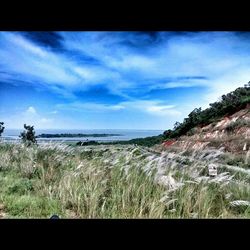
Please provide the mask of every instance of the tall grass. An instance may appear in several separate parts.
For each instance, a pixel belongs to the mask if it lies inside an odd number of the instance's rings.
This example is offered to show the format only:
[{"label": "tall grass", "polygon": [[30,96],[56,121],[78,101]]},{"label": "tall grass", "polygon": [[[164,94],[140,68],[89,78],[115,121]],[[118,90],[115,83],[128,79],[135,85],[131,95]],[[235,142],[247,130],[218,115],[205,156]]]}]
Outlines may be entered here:
[{"label": "tall grass", "polygon": [[[30,218],[47,218],[55,213],[66,218],[225,218],[250,217],[249,205],[250,193],[248,173],[244,167],[227,165],[227,155],[221,150],[197,150],[190,152],[184,151],[180,152],[156,151],[147,148],[129,145],[105,145],[81,147],[73,147],[62,144],[49,143],[27,148],[21,144],[14,144],[0,143],[0,201],[1,209],[7,218],[15,217]],[[218,164],[219,175],[214,178],[207,176],[207,165],[212,162]],[[238,169],[244,170],[238,174]]]}]

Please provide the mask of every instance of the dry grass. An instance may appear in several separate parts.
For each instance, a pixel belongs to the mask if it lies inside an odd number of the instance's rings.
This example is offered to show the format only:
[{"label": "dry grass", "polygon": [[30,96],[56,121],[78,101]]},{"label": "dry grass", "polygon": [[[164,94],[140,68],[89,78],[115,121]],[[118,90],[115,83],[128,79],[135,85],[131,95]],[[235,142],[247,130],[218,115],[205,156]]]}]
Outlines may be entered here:
[{"label": "dry grass", "polygon": [[[0,143],[0,203],[4,208],[4,212],[8,217],[37,218],[46,218],[55,213],[67,218],[233,218],[250,218],[250,211],[249,207],[250,195],[247,152],[242,156],[242,161],[247,162],[244,168],[240,166],[228,165],[228,159],[233,156],[224,153],[223,149],[219,150],[200,150],[176,152],[164,151],[129,145],[74,147],[63,144],[49,143],[27,148],[20,144],[14,144]],[[214,178],[208,177],[207,166],[211,163],[218,164],[219,175]]]}]

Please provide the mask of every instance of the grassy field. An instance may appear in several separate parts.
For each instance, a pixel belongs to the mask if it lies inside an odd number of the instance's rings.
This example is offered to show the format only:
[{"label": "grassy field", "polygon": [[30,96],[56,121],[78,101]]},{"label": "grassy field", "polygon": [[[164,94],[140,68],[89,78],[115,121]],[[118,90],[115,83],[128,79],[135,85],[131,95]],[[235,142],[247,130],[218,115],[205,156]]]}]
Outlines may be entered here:
[{"label": "grassy field", "polygon": [[[74,147],[64,144],[47,143],[38,146],[26,147],[21,144],[14,144],[0,143],[0,218],[48,218],[53,214],[57,214],[62,218],[250,218],[250,175],[249,152],[239,157],[225,153],[221,150],[203,150],[175,152],[157,150],[140,146],[128,145],[104,145],[80,147]],[[211,162],[218,165],[218,177],[209,177],[207,167]]]}]

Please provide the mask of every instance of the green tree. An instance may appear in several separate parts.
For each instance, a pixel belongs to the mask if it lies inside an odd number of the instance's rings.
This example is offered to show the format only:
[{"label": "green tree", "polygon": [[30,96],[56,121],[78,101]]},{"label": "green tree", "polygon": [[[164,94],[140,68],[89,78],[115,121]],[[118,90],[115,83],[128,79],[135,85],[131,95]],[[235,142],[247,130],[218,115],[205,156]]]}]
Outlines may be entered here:
[{"label": "green tree", "polygon": [[33,144],[37,144],[35,133],[34,126],[31,126],[24,124],[24,129],[26,129],[22,132],[21,133],[19,137],[22,139],[23,143],[24,143],[28,146],[32,145]]},{"label": "green tree", "polygon": [[164,130],[163,137],[164,135],[164,139],[166,139],[170,138],[172,134],[172,130],[170,129],[169,129],[165,131]]},{"label": "green tree", "polygon": [[3,132],[5,128],[4,126],[3,128],[4,122],[0,122],[0,137]]}]

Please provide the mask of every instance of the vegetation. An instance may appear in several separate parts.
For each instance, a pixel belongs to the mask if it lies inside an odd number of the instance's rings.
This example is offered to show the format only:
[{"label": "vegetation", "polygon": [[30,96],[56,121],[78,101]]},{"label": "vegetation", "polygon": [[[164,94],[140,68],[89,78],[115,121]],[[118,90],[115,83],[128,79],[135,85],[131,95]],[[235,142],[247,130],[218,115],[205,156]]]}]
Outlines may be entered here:
[{"label": "vegetation", "polygon": [[34,126],[31,126],[24,124],[24,127],[25,131],[21,132],[20,137],[22,139],[23,143],[24,143],[28,146],[33,145],[31,144],[35,144],[37,143],[34,129]]},{"label": "vegetation", "polygon": [[99,143],[95,141],[86,141],[84,142],[80,141],[75,144],[78,146],[86,146],[95,145],[99,145]]},{"label": "vegetation", "polygon": [[3,128],[4,122],[0,122],[0,137],[3,132],[5,128],[4,126]]},{"label": "vegetation", "polygon": [[[14,144],[0,143],[0,201],[1,209],[0,214],[6,218],[48,218],[53,214],[57,214],[63,218],[250,218],[250,191],[249,187],[250,177],[246,169],[236,168],[222,161],[221,153],[216,151],[194,151],[190,157],[183,153],[164,152],[164,154],[157,154],[145,147],[129,145],[105,145],[81,147],[72,147],[61,144],[49,143],[27,147],[23,144]],[[213,178],[207,176],[207,166],[212,161],[220,166],[218,176]],[[214,155],[219,155],[217,159]]]},{"label": "vegetation", "polygon": [[164,136],[162,135],[157,135],[159,136],[154,136],[143,138],[139,138],[133,139],[126,141],[120,141],[106,142],[102,142],[98,144],[107,144],[118,145],[116,144],[125,145],[134,144],[142,146],[150,147],[156,144],[162,143],[163,139],[164,141]]},{"label": "vegetation", "polygon": [[222,96],[220,101],[210,104],[210,107],[202,111],[201,108],[194,109],[182,123],[176,122],[173,130],[168,130],[164,132],[165,139],[174,138],[184,135],[193,128],[197,126],[204,126],[214,122],[224,116],[228,116],[246,107],[250,102],[250,82],[243,87],[238,88],[226,95]]},{"label": "vegetation", "polygon": [[[182,123],[178,122],[175,123],[173,130],[169,129],[165,131],[161,135],[143,138],[139,138],[126,141],[119,141],[104,143],[100,144],[111,144],[115,145],[120,144],[124,145],[133,144],[150,147],[154,145],[162,143],[164,140],[177,138],[183,135],[187,135],[190,136],[195,134],[195,127],[199,126],[201,127],[209,124],[214,123],[224,116],[228,116],[246,107],[250,102],[250,82],[243,87],[238,88],[234,91],[222,96],[220,101],[210,104],[210,108],[208,108],[202,111],[201,108],[194,109]],[[232,132],[236,127],[245,126],[249,126],[249,122],[239,120],[235,122],[228,125],[226,129],[227,132]]]},{"label": "vegetation", "polygon": [[[250,218],[250,151],[235,155],[226,153],[221,149],[204,149],[198,148],[185,150],[174,148],[170,151],[160,151],[160,147],[148,148],[167,139],[176,138],[182,135],[191,135],[196,133],[196,127],[215,122],[223,116],[231,114],[245,107],[250,101],[250,83],[243,88],[239,88],[225,96],[218,102],[210,104],[210,108],[204,110],[194,109],[182,123],[176,122],[173,130],[166,130],[162,135],[125,141],[99,143],[95,141],[79,142],[75,145],[86,147],[73,147],[65,144],[47,143],[37,144],[34,127],[24,124],[24,130],[20,136],[24,143],[11,144],[0,142],[0,218],[48,218],[53,214],[57,214],[61,217],[70,218]],[[236,128],[249,125],[248,121],[237,120],[226,127],[226,132],[233,132]],[[218,174],[215,178],[208,175],[208,166],[212,163],[218,168]],[[210,142],[220,145],[224,137]],[[4,129],[1,121],[0,126],[0,136]],[[230,144],[230,140],[236,137],[227,137],[227,143]],[[60,138],[69,134],[55,134]],[[243,144],[239,138],[238,146],[242,148]],[[105,137],[111,134],[100,134]],[[250,143],[245,138],[244,143]],[[84,134],[70,134],[80,136]]]},{"label": "vegetation", "polygon": [[[210,104],[210,107],[202,111],[201,108],[194,109],[182,123],[178,122],[175,123],[173,130],[169,129],[167,130],[161,135],[151,137],[141,138],[131,140],[127,141],[120,141],[114,142],[111,144],[137,144],[143,146],[147,146],[149,147],[161,143],[165,140],[169,139],[178,138],[183,135],[187,135],[189,136],[195,134],[195,127],[199,126],[201,127],[209,124],[214,123],[224,116],[228,116],[246,107],[250,102],[250,82],[243,87],[238,88],[226,95],[222,96],[220,101]],[[231,130],[233,125],[235,127],[240,125],[240,120],[234,124],[230,125],[227,129],[227,132]]]},{"label": "vegetation", "polygon": [[[109,164],[104,161],[111,152],[103,150],[90,154],[91,151],[79,151],[75,148],[73,152],[69,146],[54,144],[53,146],[33,147],[26,148],[21,145],[15,145],[1,144],[0,149],[2,161],[0,171],[0,204],[3,204],[4,210],[8,217],[37,218],[48,218],[53,214],[57,214],[61,217],[72,218],[107,218],[160,217],[160,208],[164,210],[165,206],[159,201],[163,190],[161,187],[156,188],[152,179],[148,177],[139,169],[133,168],[128,171],[129,175],[125,175],[125,170],[118,165],[111,169]],[[12,154],[15,151],[14,158]]]},{"label": "vegetation", "polygon": [[104,142],[90,141],[86,141],[84,142],[80,141],[75,144],[77,146],[81,146],[100,145],[130,145],[132,144],[142,146],[150,147],[156,144],[157,144],[161,143],[164,139],[163,135],[157,135],[159,136],[154,136],[143,138],[138,138],[125,141],[116,141]]},{"label": "vegetation", "polygon": [[121,136],[121,134],[104,134],[106,133],[102,134],[84,134],[80,133],[76,134],[67,133],[63,133],[61,134],[41,134],[36,137],[39,138],[55,138],[68,137],[72,138],[73,137],[102,137],[117,136]]},{"label": "vegetation", "polygon": [[231,133],[235,131],[235,129],[246,126],[249,127],[250,127],[250,121],[239,119],[227,125],[225,129],[228,133]]}]

